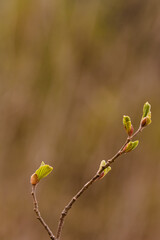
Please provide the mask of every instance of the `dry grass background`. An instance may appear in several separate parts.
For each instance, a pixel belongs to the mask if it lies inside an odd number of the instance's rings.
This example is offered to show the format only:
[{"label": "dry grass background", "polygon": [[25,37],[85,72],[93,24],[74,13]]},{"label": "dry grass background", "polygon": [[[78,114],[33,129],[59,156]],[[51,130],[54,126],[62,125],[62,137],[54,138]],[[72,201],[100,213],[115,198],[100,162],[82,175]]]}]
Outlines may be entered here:
[{"label": "dry grass background", "polygon": [[132,0],[128,2],[115,0],[109,1],[99,0],[86,1],[18,0],[1,0],[0,5],[0,184],[0,240],[46,240],[48,236],[34,217],[29,180],[30,176],[43,160],[54,167],[53,174],[43,181],[38,188],[38,196],[41,212],[55,233],[59,215],[64,206],[77,191],[97,170],[102,159],[108,159],[119,149],[126,137],[122,124],[122,115],[127,114],[131,116],[134,126],[138,127],[144,102],[149,101],[152,106],[153,123],[139,136],[140,144],[137,150],[119,159],[113,166],[109,175],[99,182],[81,197],[66,219],[62,236],[62,240],[108,240],[158,240],[160,235],[160,163],[159,159],[160,129],[159,119],[160,87],[160,16],[159,2],[150,0],[144,1]]}]

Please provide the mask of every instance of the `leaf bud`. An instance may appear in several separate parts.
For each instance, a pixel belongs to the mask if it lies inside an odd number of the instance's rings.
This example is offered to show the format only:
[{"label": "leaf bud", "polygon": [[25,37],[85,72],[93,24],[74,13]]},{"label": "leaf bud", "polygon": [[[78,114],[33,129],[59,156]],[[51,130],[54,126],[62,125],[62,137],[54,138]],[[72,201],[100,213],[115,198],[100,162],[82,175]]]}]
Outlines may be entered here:
[{"label": "leaf bud", "polygon": [[42,162],[40,166],[36,171],[31,177],[31,181],[30,181],[32,185],[36,185],[40,180],[48,175],[53,169],[54,168],[48,165],[43,162]]},{"label": "leaf bud", "polygon": [[[102,179],[111,169],[111,167],[109,166],[103,170],[100,174],[99,179]],[[100,164],[100,166],[98,172],[102,170],[102,168],[106,166],[106,161],[104,160],[102,160]]]},{"label": "leaf bud", "polygon": [[32,174],[30,181],[32,185],[35,185],[39,182],[38,177],[36,173]]},{"label": "leaf bud", "polygon": [[151,117],[151,105],[147,102],[146,102],[143,107],[143,113],[141,121],[141,126],[142,128],[147,126],[152,122]]},{"label": "leaf bud", "polygon": [[133,133],[134,129],[132,125],[131,120],[129,116],[125,116],[124,114],[123,119],[123,124],[125,128],[128,135],[131,136]]},{"label": "leaf bud", "polygon": [[137,140],[133,142],[131,141],[127,144],[126,145],[123,149],[122,151],[123,153],[127,153],[131,151],[137,147],[139,143],[139,141]]}]

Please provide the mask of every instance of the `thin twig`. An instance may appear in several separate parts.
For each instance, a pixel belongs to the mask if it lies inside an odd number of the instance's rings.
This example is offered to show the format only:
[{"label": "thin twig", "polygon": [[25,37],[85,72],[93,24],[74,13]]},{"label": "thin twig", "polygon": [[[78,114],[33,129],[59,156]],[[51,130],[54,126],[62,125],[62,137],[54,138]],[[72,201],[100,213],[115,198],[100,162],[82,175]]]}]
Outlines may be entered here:
[{"label": "thin twig", "polygon": [[57,232],[56,237],[57,240],[61,239],[60,238],[61,233],[65,218],[67,216],[68,212],[71,208],[72,206],[76,201],[91,185],[99,178],[101,173],[109,166],[114,162],[116,158],[118,158],[123,152],[124,154],[123,150],[127,143],[129,143],[133,137],[135,137],[138,133],[142,131],[142,127],[140,126],[136,132],[131,136],[127,138],[125,142],[118,152],[110,159],[105,163],[107,164],[100,169],[92,178],[92,179],[87,182],[81,189],[70,201],[65,207],[61,213],[60,219],[59,220]]},{"label": "thin twig", "polygon": [[41,216],[38,206],[38,204],[36,196],[36,186],[34,185],[32,185],[32,190],[31,195],[32,193],[34,207],[34,211],[36,214],[37,218],[41,223],[45,229],[48,233],[50,237],[50,239],[55,240],[56,240],[56,237],[55,237],[50,229]]},{"label": "thin twig", "polygon": [[98,180],[99,174],[96,174],[92,179],[85,184],[82,188],[71,200],[65,207],[61,214],[58,226],[57,234],[56,236],[57,240],[60,238],[61,230],[62,232],[62,227],[64,222],[64,218],[65,218],[68,212],[71,208],[72,206],[76,201],[83,193],[84,191],[88,189],[88,187],[92,185],[93,181],[94,182],[97,178]]}]

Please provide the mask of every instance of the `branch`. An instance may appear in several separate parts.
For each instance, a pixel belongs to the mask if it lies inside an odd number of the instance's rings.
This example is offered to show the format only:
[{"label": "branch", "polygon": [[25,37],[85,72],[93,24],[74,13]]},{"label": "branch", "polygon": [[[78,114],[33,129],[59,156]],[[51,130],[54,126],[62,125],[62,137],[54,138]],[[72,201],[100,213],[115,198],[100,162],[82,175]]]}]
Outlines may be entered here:
[{"label": "branch", "polygon": [[59,240],[60,238],[61,233],[65,218],[67,216],[68,212],[71,208],[72,206],[83,193],[98,179],[99,179],[101,173],[109,166],[123,153],[124,153],[123,150],[126,145],[130,142],[132,138],[136,136],[138,133],[142,131],[142,129],[141,124],[140,126],[136,132],[131,136],[128,136],[125,142],[118,152],[110,159],[107,161],[105,166],[104,166],[94,175],[92,179],[87,182],[81,189],[70,201],[65,207],[61,213],[60,220],[59,218],[58,228],[56,236],[56,239]]},{"label": "branch", "polygon": [[55,240],[56,240],[56,239],[52,232],[41,216],[38,206],[38,204],[36,196],[36,186],[34,185],[32,185],[32,191],[31,193],[33,198],[34,210],[38,220],[39,220],[45,229],[48,233],[50,237],[50,239]]},{"label": "branch", "polygon": [[128,135],[128,136],[125,142],[117,153],[110,159],[109,158],[107,162],[104,160],[101,161],[99,169],[97,172],[79,191],[70,201],[65,207],[61,213],[58,225],[57,233],[55,237],[48,226],[44,221],[40,214],[38,207],[38,203],[36,197],[36,186],[39,181],[43,178],[47,176],[53,169],[54,168],[42,162],[40,166],[31,177],[30,181],[32,185],[32,193],[34,206],[34,210],[37,216],[37,217],[49,235],[52,240],[59,240],[60,238],[61,233],[65,218],[73,205],[77,200],[95,181],[104,177],[111,169],[110,165],[121,155],[125,153],[129,152],[136,148],[139,142],[138,140],[137,140],[133,142],[131,141],[137,134],[143,130],[143,128],[147,126],[152,122],[151,117],[151,105],[147,102],[146,102],[143,107],[143,113],[138,130],[133,134],[134,129],[133,128],[130,117],[128,116],[123,115],[123,124]]},{"label": "branch", "polygon": [[93,183],[94,182],[98,179],[99,175],[100,174],[96,174],[92,179],[85,184],[82,188],[71,200],[65,207],[61,214],[58,226],[57,234],[56,236],[57,240],[61,238],[60,237],[62,229],[64,223],[64,219],[67,215],[68,211],[70,210],[72,206],[76,201],[84,192],[86,190],[90,187]]}]

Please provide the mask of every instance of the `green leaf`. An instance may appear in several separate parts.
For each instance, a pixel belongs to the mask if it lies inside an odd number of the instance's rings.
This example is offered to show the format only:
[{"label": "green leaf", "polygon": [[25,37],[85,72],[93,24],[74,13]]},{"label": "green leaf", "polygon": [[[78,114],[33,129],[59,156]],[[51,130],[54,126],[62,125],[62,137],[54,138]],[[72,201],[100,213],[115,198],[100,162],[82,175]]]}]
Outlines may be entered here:
[{"label": "green leaf", "polygon": [[138,146],[139,142],[137,139],[136,141],[132,142],[132,150],[136,148]]},{"label": "green leaf", "polygon": [[98,172],[99,171],[103,168],[101,167],[104,167],[106,165],[106,161],[104,160],[102,160],[100,164]]},{"label": "green leaf", "polygon": [[143,118],[147,116],[150,112],[151,108],[151,105],[147,102],[146,102],[143,107]]},{"label": "green leaf", "polygon": [[40,167],[45,165],[45,164],[42,160]]},{"label": "green leaf", "polygon": [[127,122],[130,122],[131,120],[129,116],[123,115],[123,125],[125,126]]},{"label": "green leaf", "polygon": [[137,140],[133,142],[131,141],[124,147],[123,152],[127,153],[131,151],[137,147],[139,143],[139,141]]},{"label": "green leaf", "polygon": [[128,135],[131,136],[133,134],[133,130],[134,130],[132,125],[131,120],[129,116],[125,116],[124,114],[123,119],[123,124],[125,128]]},{"label": "green leaf", "polygon": [[48,165],[43,162],[42,162],[40,166],[36,171],[35,174],[37,174],[38,180],[39,180],[47,176],[53,169],[54,168]]},{"label": "green leaf", "polygon": [[103,171],[104,173],[104,174],[102,178],[111,170],[111,167],[109,166]]},{"label": "green leaf", "polygon": [[130,152],[132,149],[132,142],[130,142],[125,146],[124,151],[125,153]]}]

